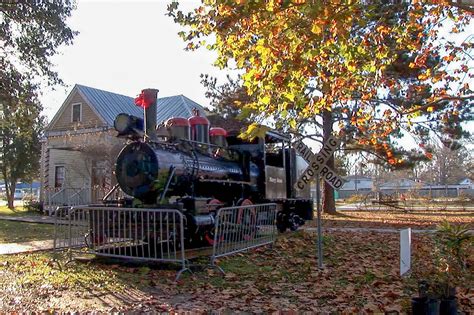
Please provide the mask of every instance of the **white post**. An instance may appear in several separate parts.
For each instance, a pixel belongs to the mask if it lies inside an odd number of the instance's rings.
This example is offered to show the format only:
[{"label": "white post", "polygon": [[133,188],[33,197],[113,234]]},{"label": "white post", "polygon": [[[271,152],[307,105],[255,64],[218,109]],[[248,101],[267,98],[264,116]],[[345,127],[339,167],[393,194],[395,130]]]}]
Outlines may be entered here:
[{"label": "white post", "polygon": [[402,276],[410,270],[411,266],[411,228],[407,228],[407,229],[400,230],[400,276]]}]

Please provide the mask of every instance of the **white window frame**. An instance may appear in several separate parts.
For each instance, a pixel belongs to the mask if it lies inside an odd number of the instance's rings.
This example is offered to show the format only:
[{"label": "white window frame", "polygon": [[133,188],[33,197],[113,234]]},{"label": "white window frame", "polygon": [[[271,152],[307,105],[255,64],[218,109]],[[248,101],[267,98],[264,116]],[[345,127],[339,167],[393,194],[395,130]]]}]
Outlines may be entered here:
[{"label": "white window frame", "polygon": [[58,188],[58,186],[56,186],[57,174],[57,168],[59,167],[63,167],[64,171],[64,175],[63,182],[62,186],[59,188],[65,188],[66,184],[66,166],[63,164],[55,164],[54,167],[54,184],[53,184],[55,188]]},{"label": "white window frame", "polygon": [[[73,123],[82,122],[82,103],[75,103],[71,104],[71,122]],[[78,121],[74,121],[74,107],[76,106],[79,105],[80,110],[79,119]]]}]

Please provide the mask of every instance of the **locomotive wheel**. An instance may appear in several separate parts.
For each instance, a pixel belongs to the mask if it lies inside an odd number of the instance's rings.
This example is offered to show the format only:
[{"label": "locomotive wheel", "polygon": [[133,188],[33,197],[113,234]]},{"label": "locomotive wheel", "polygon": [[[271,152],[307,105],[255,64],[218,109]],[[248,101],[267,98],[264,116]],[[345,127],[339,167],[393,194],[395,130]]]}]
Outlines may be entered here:
[{"label": "locomotive wheel", "polygon": [[[248,220],[249,218],[255,220],[256,217],[255,208],[239,208],[237,216],[237,224],[241,224],[243,220]],[[243,206],[241,207],[253,205],[252,201],[248,199],[244,199],[244,200],[240,202],[239,206]],[[245,216],[244,218],[244,214],[245,212]]]},{"label": "locomotive wheel", "polygon": [[210,230],[205,232],[204,237],[205,242],[209,245],[212,246],[216,243],[218,243],[224,240],[224,236],[221,236],[217,241],[215,238],[215,228],[213,228]]},{"label": "locomotive wheel", "polygon": [[285,222],[286,220],[286,216],[283,212],[279,211],[277,215],[277,223],[276,221],[277,228],[280,233],[284,233],[287,229],[287,222]]},{"label": "locomotive wheel", "polygon": [[[215,229],[214,227],[208,231],[207,230],[204,234],[204,240],[208,245],[213,246],[216,242],[220,242],[224,239],[223,235],[219,240],[215,241]],[[207,204],[208,204],[208,210],[217,212],[219,205],[221,206],[224,204],[219,200],[214,198],[210,200]]]},{"label": "locomotive wheel", "polygon": [[243,240],[249,240],[254,238],[256,234],[256,209],[252,207],[252,208],[243,207],[253,205],[252,201],[248,199],[244,199],[238,206],[243,206],[238,211],[236,223],[241,225],[241,229],[243,230],[242,235]]},{"label": "locomotive wheel", "polygon": [[296,231],[298,228],[304,224],[304,220],[298,215],[292,212],[293,213],[287,213],[279,212],[277,216],[277,228],[280,233],[282,233],[289,229],[292,231]]},{"label": "locomotive wheel", "polygon": [[217,210],[221,207],[218,207],[224,205],[220,200],[213,198],[215,199],[211,199],[207,204],[208,205],[207,208],[208,211],[216,211],[217,214]]}]

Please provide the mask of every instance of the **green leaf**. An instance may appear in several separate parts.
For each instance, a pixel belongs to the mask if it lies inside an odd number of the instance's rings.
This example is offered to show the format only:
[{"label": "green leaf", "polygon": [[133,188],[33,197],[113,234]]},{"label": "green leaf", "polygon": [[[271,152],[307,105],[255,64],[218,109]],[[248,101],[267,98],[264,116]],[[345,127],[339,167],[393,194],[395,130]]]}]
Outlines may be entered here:
[{"label": "green leaf", "polygon": [[264,105],[269,105],[271,100],[270,96],[266,95],[264,97],[260,99],[261,103],[266,104]]},{"label": "green leaf", "polygon": [[295,119],[293,118],[292,118],[289,120],[289,124],[292,129],[296,129],[297,124]]}]

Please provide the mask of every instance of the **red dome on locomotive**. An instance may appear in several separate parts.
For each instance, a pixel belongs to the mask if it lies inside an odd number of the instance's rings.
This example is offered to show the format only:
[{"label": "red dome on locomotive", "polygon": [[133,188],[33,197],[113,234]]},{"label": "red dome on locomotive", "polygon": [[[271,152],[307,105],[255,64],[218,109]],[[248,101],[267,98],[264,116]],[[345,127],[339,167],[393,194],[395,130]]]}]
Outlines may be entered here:
[{"label": "red dome on locomotive", "polygon": [[173,138],[177,138],[189,140],[190,138],[190,124],[188,120],[188,119],[181,117],[172,117],[174,118],[169,118],[165,123],[165,127],[169,130],[170,136]]},{"label": "red dome on locomotive", "polygon": [[227,135],[227,131],[225,129],[218,127],[214,127],[209,130],[210,137],[218,136],[222,136],[226,137]]},{"label": "red dome on locomotive", "polygon": [[227,146],[227,142],[226,139],[227,135],[227,131],[225,129],[218,127],[212,127],[209,132],[210,140],[211,144],[217,145],[220,146]]},{"label": "red dome on locomotive", "polygon": [[207,118],[200,116],[198,111],[197,115],[193,116],[188,119],[189,123],[191,126],[196,125],[208,125],[210,124]]},{"label": "red dome on locomotive", "polygon": [[188,120],[191,127],[191,140],[204,143],[209,143],[209,126],[210,124],[207,118],[203,117],[199,115],[199,111],[195,109],[194,111],[193,109],[194,116],[190,117]]}]

